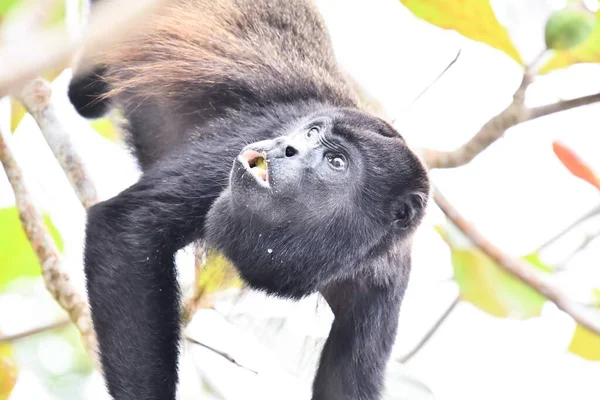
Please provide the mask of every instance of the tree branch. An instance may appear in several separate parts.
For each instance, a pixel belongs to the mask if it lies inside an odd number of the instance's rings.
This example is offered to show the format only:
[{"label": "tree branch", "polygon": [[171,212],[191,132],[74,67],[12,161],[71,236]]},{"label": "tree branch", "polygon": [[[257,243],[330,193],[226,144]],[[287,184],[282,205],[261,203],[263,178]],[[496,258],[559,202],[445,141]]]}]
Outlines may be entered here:
[{"label": "tree branch", "polygon": [[524,105],[524,96],[527,88],[532,80],[531,76],[526,72],[519,87],[513,96],[513,100],[509,106],[486,122],[476,134],[467,142],[453,151],[440,151],[429,149],[422,149],[421,153],[429,168],[454,168],[467,164],[502,136],[510,127],[548,115],[593,103],[600,102],[600,93],[537,107],[529,108]]},{"label": "tree branch", "polygon": [[70,61],[76,52],[82,49],[87,53],[94,53],[120,40],[125,36],[139,30],[139,25],[146,22],[151,12],[170,0],[130,0],[125,2],[117,0],[105,0],[94,6],[84,34],[74,37],[63,27],[41,32],[37,31],[30,33],[20,40],[10,40],[0,50],[0,96],[11,93],[23,86],[26,82],[36,77],[43,71],[64,65]]},{"label": "tree branch", "polygon": [[516,125],[529,119],[529,111],[524,105],[524,96],[527,88],[532,81],[532,77],[526,71],[520,85],[513,95],[513,100],[505,109],[485,123],[477,133],[466,143],[457,149],[452,151],[440,151],[428,149],[421,150],[424,159],[429,168],[451,168],[461,166],[466,164],[473,160],[476,156],[487,148],[504,134],[506,130]]},{"label": "tree branch", "polygon": [[49,146],[59,162],[83,206],[87,209],[98,202],[97,192],[93,183],[89,178],[83,162],[73,147],[65,128],[57,117],[55,109],[51,102],[52,89],[46,80],[38,77],[26,84],[18,96],[19,100],[36,121]]},{"label": "tree branch", "polygon": [[530,109],[530,116],[529,120],[531,120],[559,112],[568,110],[574,108],[595,103],[600,102],[600,93],[590,95],[568,100],[565,100],[550,104],[542,106],[536,107]]},{"label": "tree branch", "polygon": [[97,346],[95,334],[93,330],[89,308],[86,302],[75,289],[71,283],[69,276],[61,269],[61,256],[52,238],[47,230],[40,212],[33,203],[25,184],[24,177],[10,148],[7,138],[0,131],[0,161],[5,171],[14,192],[17,207],[24,231],[34,250],[41,265],[45,286],[57,302],[67,313],[69,317],[80,331],[85,344],[93,360],[97,360],[96,356]]},{"label": "tree branch", "polygon": [[434,200],[447,217],[478,247],[489,257],[496,262],[499,266],[519,279],[552,302],[560,309],[569,315],[578,323],[593,332],[600,334],[600,315],[584,308],[569,299],[567,295],[554,285],[546,280],[543,276],[525,262],[504,253],[480,234],[473,225],[463,218],[443,196],[437,189],[434,189]]},{"label": "tree branch", "polygon": [[56,329],[71,324],[71,320],[67,319],[57,321],[53,322],[37,327],[11,335],[0,336],[0,343],[14,341],[18,340],[50,330]]}]

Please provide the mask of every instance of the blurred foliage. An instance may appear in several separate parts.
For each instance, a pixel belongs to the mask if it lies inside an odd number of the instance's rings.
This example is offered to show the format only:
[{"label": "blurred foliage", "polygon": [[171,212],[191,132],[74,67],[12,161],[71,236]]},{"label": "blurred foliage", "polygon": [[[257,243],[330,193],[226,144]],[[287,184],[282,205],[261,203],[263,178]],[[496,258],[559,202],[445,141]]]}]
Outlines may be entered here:
[{"label": "blurred foliage", "polygon": [[[17,277],[28,276],[41,276],[41,266],[34,251],[23,230],[17,208],[14,207],[0,209],[0,247],[0,293],[11,280]],[[63,247],[62,238],[48,216],[44,216],[45,223],[58,248],[62,251]]]},{"label": "blurred foliage", "polygon": [[[66,7],[65,0],[51,0],[44,2],[41,6],[37,0],[0,0],[0,23],[1,25],[5,17],[9,23],[13,17],[17,19],[21,11],[30,12],[29,9],[35,10],[37,18],[35,18],[36,26],[31,27],[37,29],[46,29],[65,25],[66,11]],[[12,133],[16,130],[26,113],[25,108],[16,100],[11,97],[11,115],[10,126]],[[70,66],[68,60],[61,65],[41,72],[40,76],[51,82],[66,68]],[[44,7],[49,9],[45,11]]]},{"label": "blurred foliage", "polygon": [[523,64],[521,57],[512,42],[506,30],[499,22],[496,17],[489,0],[400,0],[406,7],[418,17],[441,28],[454,30],[470,39],[484,43],[505,53],[517,62]]},{"label": "blurred foliage", "polygon": [[81,399],[86,398],[85,393],[87,384],[86,379],[95,371],[90,358],[84,348],[81,336],[73,324],[40,333],[15,341],[13,347],[13,353],[21,371],[34,375],[48,394],[57,399]]},{"label": "blurred foliage", "polygon": [[[459,286],[461,299],[469,302],[486,313],[497,317],[523,319],[539,316],[546,299],[530,287],[506,271],[479,249],[465,244],[468,240],[457,236],[461,233],[456,229],[437,225],[435,228],[442,238],[449,245],[451,252],[451,259],[455,280]],[[522,258],[535,268],[546,273],[552,272],[551,268],[541,262],[537,254],[530,254]]]},{"label": "blurred foliage", "polygon": [[202,306],[208,304],[207,297],[219,291],[232,288],[241,288],[243,283],[234,267],[225,256],[216,250],[208,249],[205,263],[197,277],[197,288],[199,296],[199,304]]},{"label": "blurred foliage", "polygon": [[[400,0],[414,15],[441,28],[454,30],[468,38],[488,45],[503,52],[520,64],[523,64],[522,58],[511,40],[506,29],[497,19],[489,0]],[[567,67],[576,63],[593,63],[600,62],[600,11],[594,15],[588,10],[569,4],[563,9],[552,13],[546,22],[545,35],[545,41],[547,48],[555,51],[550,60],[539,69],[539,73],[547,73],[554,70]]]},{"label": "blurred foliage", "polygon": [[0,24],[8,13],[14,9],[14,6],[21,0],[0,0]]},{"label": "blurred foliage", "polygon": [[[568,349],[571,352],[580,356],[585,359],[593,361],[600,361],[600,335],[598,335],[584,327],[578,324],[575,329],[574,335]],[[596,289],[593,291],[597,307],[600,311],[600,290]]]},{"label": "blurred foliage", "polygon": [[7,400],[9,397],[12,390],[16,383],[18,370],[15,362],[13,356],[12,346],[8,343],[0,343],[0,400]]},{"label": "blurred foliage", "polygon": [[575,176],[583,180],[591,185],[600,191],[600,179],[590,165],[585,162],[581,157],[566,145],[559,141],[554,141],[552,145],[554,153],[563,165]]}]

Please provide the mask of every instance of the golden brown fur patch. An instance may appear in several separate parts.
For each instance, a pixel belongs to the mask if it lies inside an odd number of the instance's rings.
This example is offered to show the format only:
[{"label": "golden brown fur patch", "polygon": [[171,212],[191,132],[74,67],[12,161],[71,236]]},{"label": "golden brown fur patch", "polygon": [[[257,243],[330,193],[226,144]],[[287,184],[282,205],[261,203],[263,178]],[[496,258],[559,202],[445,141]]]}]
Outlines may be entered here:
[{"label": "golden brown fur patch", "polygon": [[158,99],[168,97],[180,96],[188,90],[192,91],[196,84],[226,84],[230,82],[243,82],[256,92],[270,83],[285,86],[300,83],[323,88],[342,99],[355,99],[336,64],[324,23],[311,0],[173,0],[144,25],[144,29],[110,49],[94,56],[94,60],[101,64],[110,66],[106,78],[112,89],[108,96],[114,97],[125,91],[136,97]]}]

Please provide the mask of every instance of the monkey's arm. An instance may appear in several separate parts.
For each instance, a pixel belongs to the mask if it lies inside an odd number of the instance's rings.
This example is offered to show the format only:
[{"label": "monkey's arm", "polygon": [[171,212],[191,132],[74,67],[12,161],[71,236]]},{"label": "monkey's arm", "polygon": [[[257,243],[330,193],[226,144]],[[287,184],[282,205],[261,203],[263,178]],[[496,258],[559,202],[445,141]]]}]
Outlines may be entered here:
[{"label": "monkey's arm", "polygon": [[173,258],[175,252],[201,235],[205,215],[219,190],[216,184],[219,180],[205,165],[209,158],[196,154],[187,154],[147,171],[137,183],[113,198],[90,208],[88,216],[85,247],[85,270],[94,326],[98,336],[101,360],[110,394],[116,399],[173,400],[176,396],[178,345],[180,328],[179,292]]},{"label": "monkey's arm", "polygon": [[376,285],[360,279],[331,284],[323,293],[335,316],[328,338],[324,346],[318,370],[313,385],[313,400],[377,400],[381,398],[386,367],[396,336],[400,305],[403,297],[405,283],[401,282],[396,285]]}]

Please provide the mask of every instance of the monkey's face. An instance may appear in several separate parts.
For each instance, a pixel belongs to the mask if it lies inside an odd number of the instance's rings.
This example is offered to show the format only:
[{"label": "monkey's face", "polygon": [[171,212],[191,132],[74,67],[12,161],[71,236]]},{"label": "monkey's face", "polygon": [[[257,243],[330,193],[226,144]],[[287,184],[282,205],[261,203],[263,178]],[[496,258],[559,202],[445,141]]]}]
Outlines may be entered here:
[{"label": "monkey's face", "polygon": [[230,176],[230,185],[213,206],[208,216],[206,236],[210,244],[222,250],[252,287],[285,296],[301,297],[320,289],[329,282],[355,273],[394,241],[409,234],[421,220],[430,186],[424,168],[398,135],[384,122],[356,111],[348,110],[335,110],[308,117],[285,129],[285,135],[247,145],[236,158]]},{"label": "monkey's face", "polygon": [[333,134],[334,128],[331,118],[321,117],[309,119],[289,128],[289,132],[276,138],[253,143],[245,147],[236,158],[232,169],[230,183],[233,201],[246,207],[248,211],[275,222],[280,219],[298,218],[312,216],[318,218],[323,215],[330,215],[343,207],[344,203],[350,200],[359,188],[357,177],[363,169],[362,158],[358,148],[342,136]]}]

